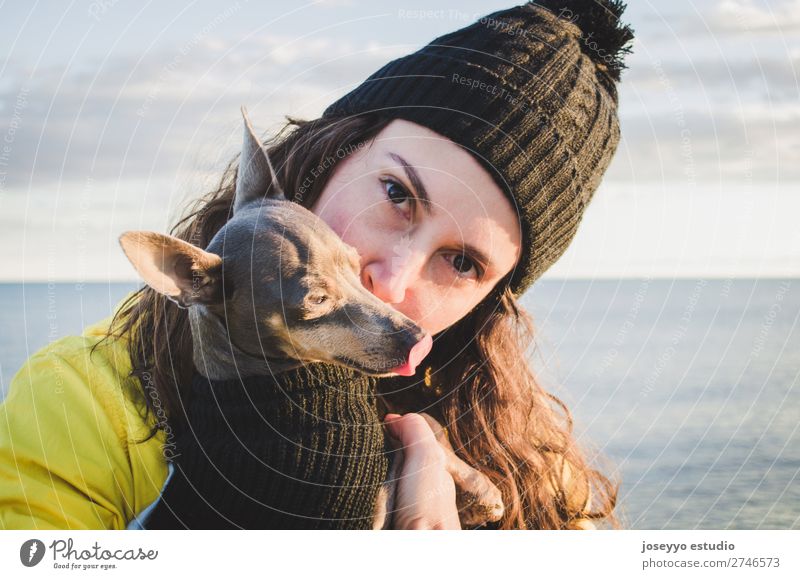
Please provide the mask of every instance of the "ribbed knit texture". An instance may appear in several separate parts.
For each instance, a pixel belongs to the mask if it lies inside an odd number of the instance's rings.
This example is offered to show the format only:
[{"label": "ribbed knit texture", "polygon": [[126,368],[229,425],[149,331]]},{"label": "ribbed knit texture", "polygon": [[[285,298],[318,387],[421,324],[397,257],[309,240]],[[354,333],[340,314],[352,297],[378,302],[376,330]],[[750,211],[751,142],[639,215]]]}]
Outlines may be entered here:
[{"label": "ribbed knit texture", "polygon": [[[323,116],[346,116],[375,111],[423,125],[463,146],[486,168],[511,202],[520,219],[523,252],[511,280],[511,289],[518,297],[564,253],[574,236],[586,206],[594,194],[620,140],[617,116],[616,72],[609,70],[596,43],[592,45],[593,21],[583,24],[584,29],[544,7],[531,3],[490,14],[471,25],[438,38],[416,52],[389,62],[324,111]],[[608,35],[607,5],[596,0],[600,23],[606,23],[601,35]],[[632,32],[627,28],[616,31],[615,37],[625,42]],[[548,3],[568,7],[587,3],[566,1]]]},{"label": "ribbed knit texture", "polygon": [[233,529],[370,529],[379,487],[386,477],[388,463],[384,453],[384,435],[375,407],[374,380],[340,366],[316,363],[277,375],[211,382],[196,372],[186,406],[187,427],[178,434],[175,472],[154,511],[145,522],[146,528]]}]

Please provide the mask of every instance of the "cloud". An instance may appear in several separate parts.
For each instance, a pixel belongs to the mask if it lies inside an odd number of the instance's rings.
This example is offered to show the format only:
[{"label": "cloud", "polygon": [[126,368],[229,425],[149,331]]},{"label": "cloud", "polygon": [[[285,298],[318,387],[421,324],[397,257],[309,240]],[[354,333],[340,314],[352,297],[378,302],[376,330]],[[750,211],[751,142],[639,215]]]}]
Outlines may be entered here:
[{"label": "cloud", "polygon": [[649,174],[651,179],[687,183],[695,181],[716,180],[735,183],[742,179],[783,182],[800,179],[800,53],[788,51],[779,38],[759,43],[757,48],[736,37],[708,39],[691,38],[679,47],[651,40],[643,42],[624,74],[620,92],[620,111],[624,150],[612,166],[608,178],[626,181],[640,181]]},{"label": "cloud", "polygon": [[703,182],[721,182],[733,184],[743,182],[787,182],[800,180],[800,110],[786,110],[785,116],[776,118],[776,112],[767,106],[761,111],[732,107],[712,114],[702,110],[685,110],[679,119],[667,112],[659,114],[647,113],[629,114],[622,117],[622,143],[606,178],[613,181],[638,182],[662,182],[680,184],[691,187]]},{"label": "cloud", "polygon": [[[309,119],[387,62],[416,49],[423,34],[432,37],[467,22],[456,19],[415,22],[377,15],[363,20],[345,10],[307,13],[275,34],[250,26],[244,10],[218,24],[201,11],[173,31],[160,8],[161,27],[176,34],[165,40],[155,33],[142,42],[113,52],[97,39],[92,57],[77,50],[78,32],[53,34],[64,54],[38,61],[33,46],[11,53],[0,76],[0,139],[11,137],[8,152],[0,146],[0,256],[17,267],[12,276],[20,276],[35,255],[51,256],[34,248],[53,248],[52,260],[38,264],[43,272],[51,262],[74,276],[70,261],[77,254],[87,275],[109,265],[109,273],[131,273],[112,242],[121,227],[165,229],[182,199],[201,194],[239,150],[241,134],[239,106],[245,104],[259,133],[278,130],[286,114]],[[604,183],[630,185],[645,197],[660,187],[681,189],[686,206],[694,195],[702,198],[708,184],[751,184],[754,191],[771,184],[800,181],[800,52],[797,48],[796,1],[775,4],[770,12],[764,3],[696,0],[672,3],[630,3],[627,11],[638,37],[620,88],[620,112],[623,140]],[[103,34],[117,34],[125,17],[120,3],[103,15]],[[51,32],[49,21],[38,19],[39,32],[24,35],[29,41]],[[613,212],[596,223],[612,229],[622,223]],[[738,26],[743,13],[750,27]],[[336,28],[352,20],[352,28]],[[646,207],[659,212],[658,202]],[[321,20],[308,26],[309,16]],[[720,202],[721,214],[731,214]]]},{"label": "cloud", "polygon": [[0,90],[0,101],[4,115],[11,114],[21,89],[28,96],[16,133],[5,183],[6,187],[25,187],[30,180],[39,182],[93,178],[138,178],[147,174],[171,175],[187,162],[187,152],[211,143],[220,148],[238,138],[240,104],[248,105],[256,125],[264,131],[280,121],[286,113],[310,118],[321,113],[325,106],[385,63],[388,57],[403,50],[318,37],[300,41],[290,36],[261,35],[233,45],[216,37],[200,38],[176,50],[133,56],[121,56],[71,67],[49,66],[32,72],[20,66],[8,73]]},{"label": "cloud", "polygon": [[632,20],[636,33],[642,32],[651,41],[667,39],[680,44],[696,38],[709,42],[732,37],[747,42],[768,38],[790,37],[800,29],[800,0],[686,0],[673,2],[653,3],[629,3],[626,13]]},{"label": "cloud", "polygon": [[771,2],[772,7],[765,2],[757,3],[752,0],[721,0],[714,9],[712,23],[714,27],[722,30],[739,31],[762,31],[785,32],[791,30],[800,30],[800,0],[786,0],[779,3]]}]

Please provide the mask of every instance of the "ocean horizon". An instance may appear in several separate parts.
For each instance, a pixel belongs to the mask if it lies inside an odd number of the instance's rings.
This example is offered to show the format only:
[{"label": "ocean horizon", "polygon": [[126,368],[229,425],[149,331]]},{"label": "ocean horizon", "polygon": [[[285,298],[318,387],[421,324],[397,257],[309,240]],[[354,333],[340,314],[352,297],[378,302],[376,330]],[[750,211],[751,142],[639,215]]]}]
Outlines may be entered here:
[{"label": "ocean horizon", "polygon": [[[565,402],[573,415],[575,436],[601,470],[621,480],[618,512],[626,529],[800,529],[800,296],[800,278],[644,278],[606,279],[541,279],[520,299],[535,321],[536,343],[529,355],[542,385]],[[80,334],[83,328],[109,315],[124,295],[140,286],[140,281],[105,283],[0,283],[0,398],[29,355],[63,336]]]}]

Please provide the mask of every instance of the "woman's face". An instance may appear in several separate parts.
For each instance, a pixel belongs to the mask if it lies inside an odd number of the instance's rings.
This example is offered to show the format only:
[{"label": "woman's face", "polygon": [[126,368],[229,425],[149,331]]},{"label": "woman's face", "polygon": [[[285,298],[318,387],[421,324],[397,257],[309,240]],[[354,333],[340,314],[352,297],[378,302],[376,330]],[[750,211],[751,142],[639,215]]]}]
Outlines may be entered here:
[{"label": "woman's face", "polygon": [[360,254],[361,281],[368,290],[434,335],[467,315],[515,265],[520,249],[519,221],[511,204],[491,177],[469,153],[448,139],[420,125],[402,120],[394,120],[376,136],[373,143],[356,150],[340,163],[311,209]]}]

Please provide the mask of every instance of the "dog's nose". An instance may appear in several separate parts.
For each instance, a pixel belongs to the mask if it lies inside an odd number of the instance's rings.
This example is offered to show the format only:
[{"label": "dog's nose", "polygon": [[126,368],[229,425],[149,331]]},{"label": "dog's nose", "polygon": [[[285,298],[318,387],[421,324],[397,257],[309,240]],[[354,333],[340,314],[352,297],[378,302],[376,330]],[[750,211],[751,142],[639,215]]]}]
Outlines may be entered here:
[{"label": "dog's nose", "polygon": [[415,370],[421,361],[425,358],[432,348],[432,338],[430,334],[426,334],[423,339],[416,343],[411,349],[405,363],[390,370],[398,375],[411,376],[415,374]]}]

